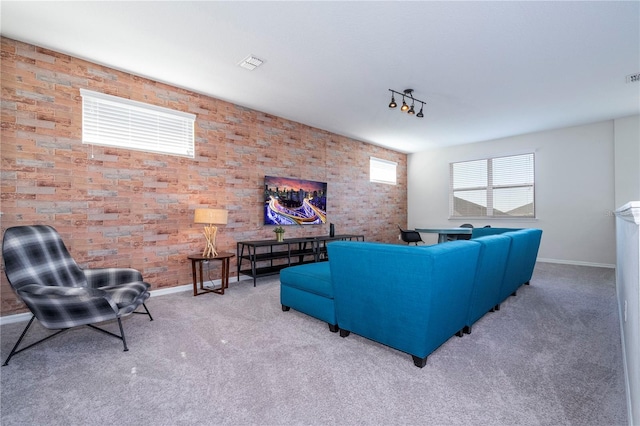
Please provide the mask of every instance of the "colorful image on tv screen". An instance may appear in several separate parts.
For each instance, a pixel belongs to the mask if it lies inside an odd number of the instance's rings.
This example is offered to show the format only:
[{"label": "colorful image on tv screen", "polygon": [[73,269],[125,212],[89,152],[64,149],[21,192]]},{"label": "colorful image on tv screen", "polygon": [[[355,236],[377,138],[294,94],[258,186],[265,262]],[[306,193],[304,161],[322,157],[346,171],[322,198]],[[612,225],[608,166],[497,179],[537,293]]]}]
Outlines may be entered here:
[{"label": "colorful image on tv screen", "polygon": [[312,225],[326,223],[326,207],[327,183],[299,179],[265,176],[265,182],[264,189],[265,193],[264,220],[264,225]]}]

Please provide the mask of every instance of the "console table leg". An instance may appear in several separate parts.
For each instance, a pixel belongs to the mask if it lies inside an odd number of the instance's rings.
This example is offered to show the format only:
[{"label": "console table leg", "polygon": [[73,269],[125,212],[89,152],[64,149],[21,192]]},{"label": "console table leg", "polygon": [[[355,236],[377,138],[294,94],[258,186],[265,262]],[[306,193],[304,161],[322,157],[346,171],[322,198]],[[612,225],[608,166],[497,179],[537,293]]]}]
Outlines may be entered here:
[{"label": "console table leg", "polygon": [[194,296],[197,296],[197,280],[196,265],[196,261],[194,260],[192,260],[192,266],[193,286],[193,292]]}]

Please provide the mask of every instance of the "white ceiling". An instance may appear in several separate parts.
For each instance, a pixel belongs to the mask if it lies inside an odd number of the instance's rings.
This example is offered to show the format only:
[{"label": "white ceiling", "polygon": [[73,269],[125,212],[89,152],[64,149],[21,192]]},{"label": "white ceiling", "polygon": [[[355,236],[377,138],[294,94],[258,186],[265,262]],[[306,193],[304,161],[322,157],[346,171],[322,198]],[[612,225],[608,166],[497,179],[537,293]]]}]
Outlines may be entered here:
[{"label": "white ceiling", "polygon": [[[435,147],[479,141],[633,115],[640,113],[640,83],[626,83],[625,76],[640,72],[640,2],[557,2],[346,2],[247,2],[243,1],[89,2],[19,2],[2,0],[0,30],[3,35],[184,88],[329,131],[404,152],[418,152]],[[422,119],[389,109],[390,89],[400,91],[413,87],[415,97],[427,102]],[[250,53],[266,61],[253,72],[237,66]]]}]

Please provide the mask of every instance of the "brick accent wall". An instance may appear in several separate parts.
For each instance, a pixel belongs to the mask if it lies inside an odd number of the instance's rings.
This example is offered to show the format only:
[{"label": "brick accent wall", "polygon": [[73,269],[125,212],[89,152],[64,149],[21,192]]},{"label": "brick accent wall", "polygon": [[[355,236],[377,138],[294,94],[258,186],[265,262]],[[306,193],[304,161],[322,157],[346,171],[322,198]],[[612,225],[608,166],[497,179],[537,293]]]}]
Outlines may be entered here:
[{"label": "brick accent wall", "polygon": [[[219,228],[217,243],[221,251],[235,252],[237,240],[274,239],[272,228],[263,226],[263,179],[267,174],[328,182],[327,220],[335,224],[337,232],[362,233],[367,240],[398,243],[396,224],[406,225],[407,209],[406,155],[226,102],[11,39],[1,38],[2,109],[1,130],[1,230],[20,224],[50,224],[60,232],[71,253],[82,267],[132,267],[140,270],[154,289],[190,284],[192,275],[186,255],[200,252],[205,245],[200,226],[193,224],[193,210],[198,207],[225,208],[229,210],[229,224]],[[196,114],[196,155],[194,159],[82,144],[80,87]],[[368,179],[370,155],[398,162],[398,186],[371,184]],[[3,272],[0,283],[1,315],[25,312],[24,306],[16,298]],[[327,225],[288,228],[287,237],[329,234]],[[235,258],[231,268],[232,276],[236,273]]]}]

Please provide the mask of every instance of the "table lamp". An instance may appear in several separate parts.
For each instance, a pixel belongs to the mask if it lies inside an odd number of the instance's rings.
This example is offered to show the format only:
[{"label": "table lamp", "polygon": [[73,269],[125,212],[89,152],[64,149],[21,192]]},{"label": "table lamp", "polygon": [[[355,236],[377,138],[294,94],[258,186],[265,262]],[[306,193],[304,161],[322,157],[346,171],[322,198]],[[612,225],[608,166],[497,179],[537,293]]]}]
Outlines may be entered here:
[{"label": "table lamp", "polygon": [[204,228],[203,232],[207,241],[207,244],[202,255],[204,257],[214,257],[218,255],[215,248],[217,230],[218,228],[213,224],[227,224],[228,215],[228,211],[223,209],[212,209],[204,208],[200,209],[196,208],[194,215],[194,223],[202,223],[207,224]]}]

